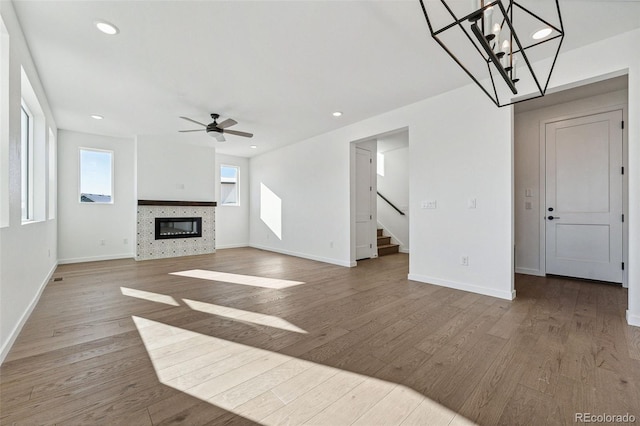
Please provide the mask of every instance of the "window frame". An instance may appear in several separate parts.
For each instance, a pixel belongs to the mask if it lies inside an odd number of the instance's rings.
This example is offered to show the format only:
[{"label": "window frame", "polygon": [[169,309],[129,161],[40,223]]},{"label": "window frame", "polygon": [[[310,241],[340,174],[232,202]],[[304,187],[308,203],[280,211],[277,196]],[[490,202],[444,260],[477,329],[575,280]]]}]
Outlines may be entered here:
[{"label": "window frame", "polygon": [[[220,206],[229,207],[241,207],[240,197],[241,193],[240,188],[240,166],[236,165],[226,164],[220,164],[219,170],[220,184]],[[222,182],[222,168],[232,168],[236,169],[236,176],[234,186],[235,184],[236,198],[236,203],[225,203],[222,199],[222,186],[226,184]]]},{"label": "window frame", "polygon": [[[84,205],[113,205],[115,202],[115,172],[114,174],[115,166],[115,152],[112,150],[88,147],[79,147],[78,150],[78,197],[77,199],[79,204]],[[82,151],[100,152],[103,153],[109,153],[111,157],[110,160],[110,174],[111,200],[108,202],[88,202],[82,201]]]},{"label": "window frame", "polygon": [[[27,223],[35,221],[34,214],[34,120],[34,116],[24,99],[21,99],[20,119],[21,121],[20,131],[21,137],[21,147],[20,151],[21,161],[21,202],[26,204],[25,208],[21,212],[22,223]],[[27,117],[27,131],[24,132],[23,116]]]}]

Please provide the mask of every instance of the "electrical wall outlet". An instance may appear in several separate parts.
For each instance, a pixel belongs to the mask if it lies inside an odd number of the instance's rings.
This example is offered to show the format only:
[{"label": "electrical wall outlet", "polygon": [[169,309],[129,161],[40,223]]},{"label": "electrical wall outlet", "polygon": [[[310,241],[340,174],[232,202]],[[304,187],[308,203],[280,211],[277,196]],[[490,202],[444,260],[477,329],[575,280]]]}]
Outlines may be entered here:
[{"label": "electrical wall outlet", "polygon": [[436,209],[437,207],[437,201],[435,200],[423,200],[421,203],[421,208],[424,209]]},{"label": "electrical wall outlet", "polygon": [[104,240],[100,240],[100,244],[101,246],[105,246],[106,244],[106,240],[102,239]]},{"label": "electrical wall outlet", "polygon": [[460,264],[463,266],[469,266],[469,257],[467,256],[461,256],[460,260]]}]

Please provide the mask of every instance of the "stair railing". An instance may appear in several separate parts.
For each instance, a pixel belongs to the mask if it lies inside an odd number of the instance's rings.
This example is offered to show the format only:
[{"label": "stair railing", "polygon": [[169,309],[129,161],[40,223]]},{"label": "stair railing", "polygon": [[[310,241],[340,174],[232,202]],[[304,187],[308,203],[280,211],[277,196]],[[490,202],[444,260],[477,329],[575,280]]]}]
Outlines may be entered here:
[{"label": "stair railing", "polygon": [[394,209],[401,215],[405,215],[406,214],[402,211],[384,196],[379,192],[377,190],[377,195],[379,196],[385,201]]}]

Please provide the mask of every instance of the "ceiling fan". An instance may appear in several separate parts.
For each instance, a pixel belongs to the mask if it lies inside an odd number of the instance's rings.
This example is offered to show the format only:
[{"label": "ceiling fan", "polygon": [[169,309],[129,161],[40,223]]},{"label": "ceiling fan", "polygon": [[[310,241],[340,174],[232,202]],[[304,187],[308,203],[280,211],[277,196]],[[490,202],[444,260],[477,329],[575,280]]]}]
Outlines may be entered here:
[{"label": "ceiling fan", "polygon": [[249,138],[254,137],[252,133],[233,130],[227,128],[238,124],[235,120],[229,118],[217,124],[217,120],[220,116],[219,114],[213,113],[209,115],[214,121],[208,125],[189,118],[181,116],[180,118],[205,127],[204,129],[184,130],[180,130],[180,132],[188,132],[205,131],[219,141],[222,142],[226,140],[223,134],[225,133]]}]

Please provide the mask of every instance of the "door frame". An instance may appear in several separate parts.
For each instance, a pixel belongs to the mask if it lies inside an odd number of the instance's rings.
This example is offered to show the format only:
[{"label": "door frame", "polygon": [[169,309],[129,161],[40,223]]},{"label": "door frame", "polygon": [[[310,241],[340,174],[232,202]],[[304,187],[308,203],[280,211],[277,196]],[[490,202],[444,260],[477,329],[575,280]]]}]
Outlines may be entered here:
[{"label": "door frame", "polygon": [[[620,110],[622,111],[622,118],[625,124],[622,134],[622,161],[625,172],[623,176],[622,189],[622,208],[625,219],[629,217],[628,210],[628,108],[626,104],[617,104],[595,109],[558,116],[553,118],[540,121],[539,134],[539,189],[540,193],[539,214],[539,239],[540,243],[539,252],[540,271],[543,276],[546,275],[546,203],[543,201],[546,200],[546,125],[551,123]],[[622,261],[628,266],[628,220],[623,221],[622,238]],[[622,279],[622,286],[628,289],[628,268],[624,267]]]},{"label": "door frame", "polygon": [[[401,132],[406,131],[410,133],[408,125],[403,127],[397,128],[358,139],[350,141],[349,145],[350,159],[350,223],[350,266],[353,267],[357,266],[356,258],[356,227],[355,222],[356,218],[355,211],[356,206],[355,189],[355,165],[356,145],[363,142],[370,141],[376,141],[381,138]],[[377,149],[372,152],[372,167],[373,205],[372,213],[373,219],[373,232],[375,237],[377,225],[377,176],[377,159]],[[375,243],[373,249],[376,258],[377,256],[377,248]],[[409,202],[411,206],[411,193],[410,191]],[[411,149],[411,142],[409,138],[409,149]],[[376,237],[372,242],[376,243]]]}]

